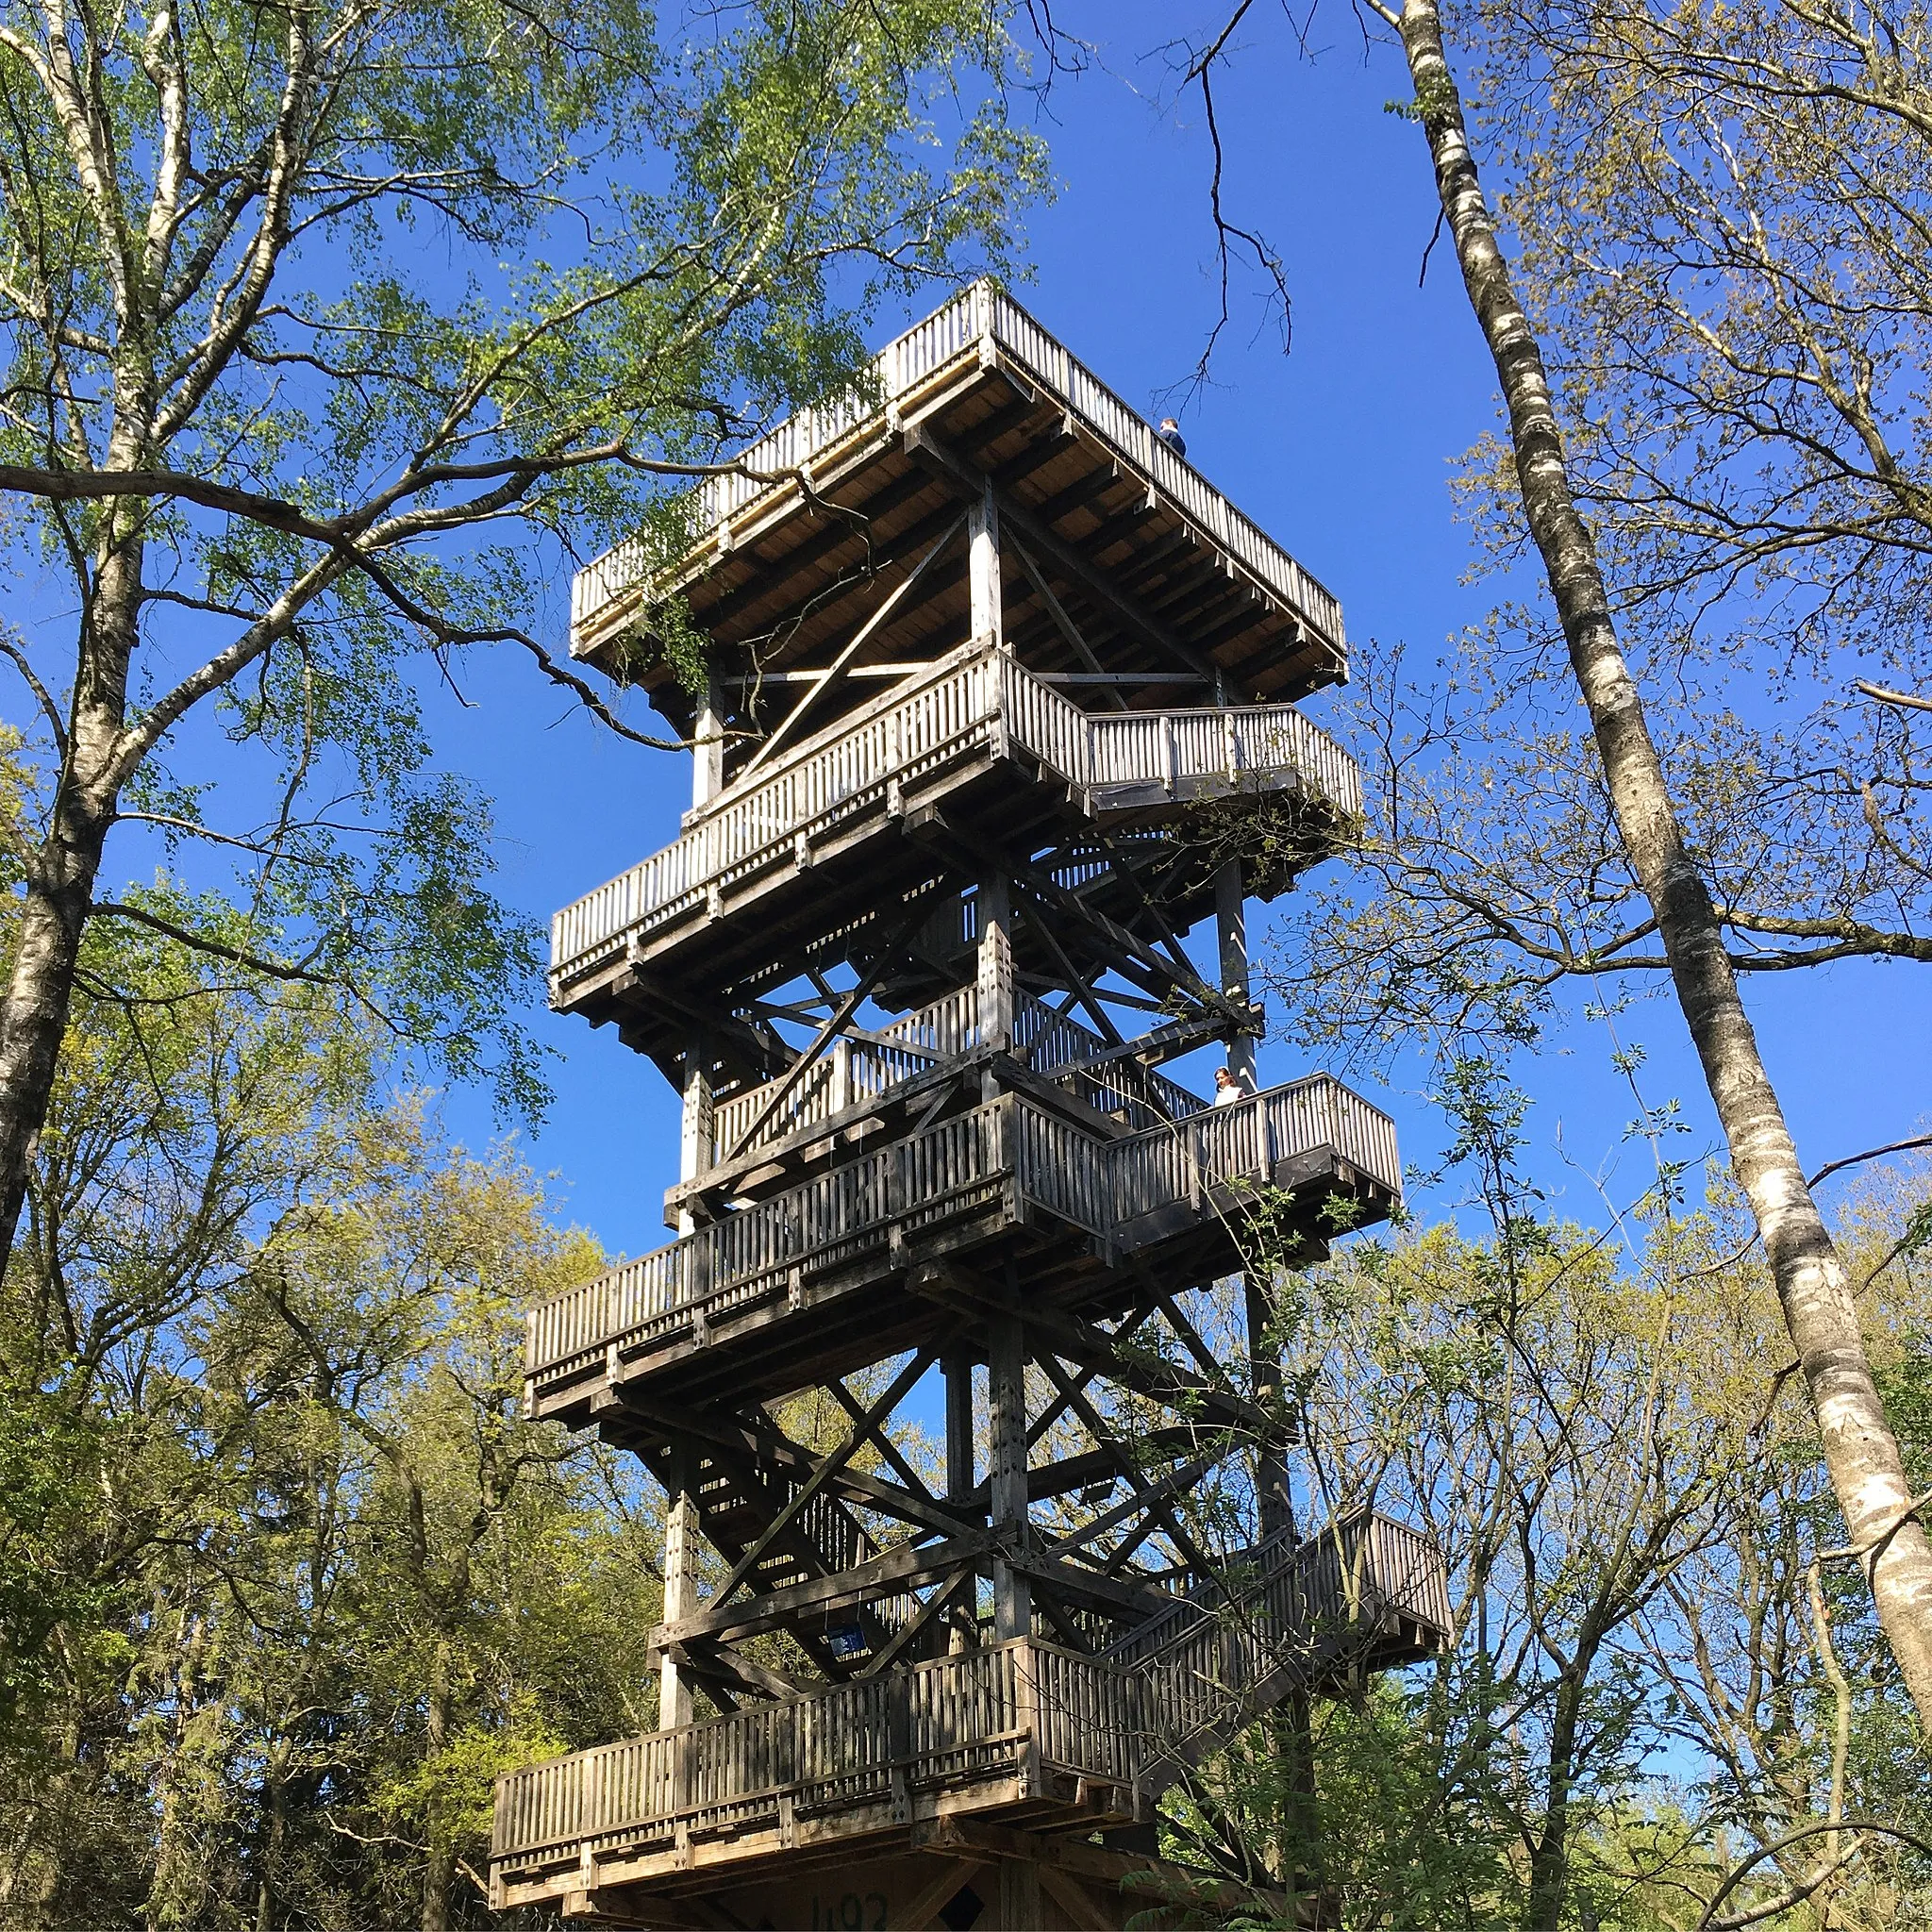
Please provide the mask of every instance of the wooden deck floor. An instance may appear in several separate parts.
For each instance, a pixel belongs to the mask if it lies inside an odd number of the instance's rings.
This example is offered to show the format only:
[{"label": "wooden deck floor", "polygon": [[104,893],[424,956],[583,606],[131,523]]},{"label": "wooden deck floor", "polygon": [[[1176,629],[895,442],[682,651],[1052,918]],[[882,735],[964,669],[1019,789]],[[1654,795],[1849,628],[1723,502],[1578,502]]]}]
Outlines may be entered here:
[{"label": "wooden deck floor", "polygon": [[724,1866],[755,1863],[808,1844],[908,1839],[922,1824],[971,1811],[1040,1828],[1127,1824],[1147,1817],[1166,1785],[1295,1687],[1317,1688],[1343,1670],[1387,1667],[1428,1655],[1451,1635],[1441,1558],[1420,1534],[1389,1519],[1360,1513],[1301,1543],[1284,1537],[1230,1560],[1224,1584],[1133,1634],[1110,1655],[1082,1656],[1029,1638],[964,1653],[798,1699],[569,1756],[499,1779],[491,1859],[492,1903],[500,1907],[547,1902],[586,1888],[675,1888],[698,1871],[713,1885]]}]

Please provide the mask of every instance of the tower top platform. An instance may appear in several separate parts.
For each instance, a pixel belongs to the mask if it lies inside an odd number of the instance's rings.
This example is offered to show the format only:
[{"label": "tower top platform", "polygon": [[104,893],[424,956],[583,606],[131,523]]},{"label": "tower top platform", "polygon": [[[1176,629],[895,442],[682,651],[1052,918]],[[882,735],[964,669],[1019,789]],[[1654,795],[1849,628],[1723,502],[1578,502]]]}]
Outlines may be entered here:
[{"label": "tower top platform", "polygon": [[[798,413],[745,451],[739,471],[708,479],[693,493],[691,549],[656,575],[641,542],[623,543],[578,573],[573,584],[572,655],[642,686],[658,710],[688,732],[694,705],[664,663],[638,662],[630,642],[659,600],[681,597],[729,683],[806,675],[850,640],[852,613],[875,600],[881,575],[946,537],[965,501],[991,489],[1015,556],[1006,590],[1006,639],[1028,665],[1074,685],[1101,679],[1137,703],[1291,701],[1347,675],[1340,602],[992,282],[977,282],[884,348],[841,397]],[[904,598],[849,675],[887,675],[955,647],[969,631],[958,575],[940,571]]]}]

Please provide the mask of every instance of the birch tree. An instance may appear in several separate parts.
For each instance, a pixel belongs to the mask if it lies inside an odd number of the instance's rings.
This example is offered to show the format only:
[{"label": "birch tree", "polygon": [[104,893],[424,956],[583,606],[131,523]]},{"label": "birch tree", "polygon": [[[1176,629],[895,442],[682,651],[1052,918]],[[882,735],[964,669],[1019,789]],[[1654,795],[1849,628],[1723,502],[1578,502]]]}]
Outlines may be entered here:
[{"label": "birch tree", "polygon": [[[1496,375],[1507,425],[1503,449],[1516,526],[1554,605],[1567,680],[1587,713],[1591,778],[1645,913],[1639,931],[1652,936],[1696,1052],[1740,1190],[1766,1254],[1801,1377],[1819,1424],[1835,1500],[1849,1533],[1848,1550],[1868,1575],[1880,1620],[1925,1730],[1932,1733],[1932,1547],[1868,1357],[1851,1282],[1814,1198],[1745,1008],[1721,910],[1664,769],[1647,697],[1627,658],[1592,528],[1579,506],[1561,422],[1537,330],[1522,306],[1482,184],[1458,85],[1449,62],[1439,0],[1367,0],[1366,15],[1396,37],[1412,92],[1401,108],[1425,135],[1441,220]],[[1213,148],[1210,206],[1221,251],[1224,309],[1230,263],[1241,250],[1278,276],[1280,263],[1259,238],[1229,215],[1213,90],[1217,72],[1241,54],[1240,34],[1259,20],[1254,0],[1234,0],[1205,32],[1184,32],[1170,47],[1185,85],[1198,89]],[[1455,876],[1434,876],[1455,917],[1470,908]],[[1399,914],[1391,951],[1402,972],[1414,970]],[[1572,822],[1591,816],[1591,797],[1574,800]],[[1431,964],[1445,963],[1424,933],[1422,950]],[[1891,69],[1874,70],[1874,88],[1890,84]]]},{"label": "birch tree", "polygon": [[[31,726],[29,807],[9,827],[19,906],[0,995],[0,1264],[12,1247],[33,1140],[46,1115],[86,928],[101,917],[136,924],[270,976],[339,985],[460,1074],[493,1068],[513,1104],[534,1100],[533,1065],[514,1022],[534,964],[528,938],[490,893],[488,811],[434,766],[424,723],[424,681],[462,682],[467,654],[493,648],[525,657],[537,684],[643,742],[552,647],[550,584],[620,535],[676,528],[658,494],[713,468],[766,420],[842,379],[873,299],[1007,254],[1012,212],[1038,182],[1037,156],[1000,110],[1008,53],[999,12],[974,0],[767,0],[664,17],[623,0],[539,14],[495,0],[154,1],[107,12],[69,0],[16,0],[0,10],[0,480],[18,589],[0,644]],[[102,883],[116,828],[152,863],[158,839],[207,875],[232,863],[231,916]]]},{"label": "birch tree", "polygon": [[1574,681],[1587,710],[1624,849],[1648,903],[1676,995],[1729,1148],[1733,1170],[1754,1218],[1819,1426],[1836,1499],[1922,1724],[1932,1732],[1932,1549],[1866,1354],[1851,1281],[1813,1197],[1746,1012],[1707,883],[1687,844],[1649,724],[1646,703],[1624,657],[1591,531],[1575,503],[1558,418],[1537,335],[1520,304],[1483,189],[1435,0],[1406,0],[1400,10],[1369,1],[1400,38],[1449,236],[1501,388],[1523,515],[1557,608]]},{"label": "birch tree", "polygon": [[[1705,870],[1734,968],[1755,977],[1859,957],[1924,964],[1932,861],[1926,816],[1927,535],[1932,529],[1932,452],[1923,403],[1932,336],[1924,264],[1932,210],[1932,33],[1922,7],[1790,4],[1657,8],[1630,0],[1495,0],[1464,17],[1506,220],[1519,236],[1522,298],[1549,345],[1574,491],[1594,530],[1617,622],[1641,677],[1667,680],[1672,699],[1651,721],[1689,842]],[[1452,655],[1454,701],[1424,664],[1369,654],[1354,714],[1375,780],[1361,892],[1335,891],[1282,987],[1311,1024],[1340,1029],[1532,1018],[1562,982],[1630,983],[1666,971],[1650,909],[1620,843],[1590,735],[1575,729],[1546,610],[1506,608]],[[1476,442],[1460,481],[1485,552],[1506,574],[1524,552],[1512,449],[1493,435]]]}]

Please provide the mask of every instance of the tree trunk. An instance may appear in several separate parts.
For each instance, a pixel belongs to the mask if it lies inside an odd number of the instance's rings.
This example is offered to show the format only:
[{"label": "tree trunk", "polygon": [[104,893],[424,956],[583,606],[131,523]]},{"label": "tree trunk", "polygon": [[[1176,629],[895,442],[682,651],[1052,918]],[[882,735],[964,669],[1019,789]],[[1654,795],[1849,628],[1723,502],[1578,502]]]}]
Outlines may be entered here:
[{"label": "tree trunk", "polygon": [[1562,625],[1574,673],[1588,708],[1625,849],[1656,919],[1676,992],[1764,1248],[1821,1432],[1835,1495],[1873,1589],[1882,1624],[1925,1730],[1932,1733],[1932,1555],[1870,1369],[1848,1278],[1810,1192],[1739,992],[1708,890],[1688,851],[1636,684],[1620,647],[1591,535],[1576,508],[1539,341],[1518,303],[1482,192],[1457,87],[1446,61],[1437,0],[1406,0],[1398,23],[1441,200],[1471,304],[1494,360],[1508,413],[1520,491]]},{"label": "tree trunk", "polygon": [[1580,1649],[1557,1687],[1548,1757],[1542,1826],[1530,1854],[1525,1917],[1526,1932],[1561,1932],[1570,1876],[1569,1858],[1572,1797],[1575,1777],[1579,1714],[1595,1657],[1594,1647]]},{"label": "tree trunk", "polygon": [[[446,1824],[432,1807],[427,1838],[419,1932],[448,1932],[450,1890],[455,1874],[455,1846],[448,1841]],[[425,1717],[425,1755],[432,1757],[447,1744],[451,1703],[449,1646],[446,1640],[440,1641],[434,1663]]]},{"label": "tree trunk", "polygon": [[29,867],[14,953],[0,1010],[0,1274],[9,1261],[25,1202],[35,1141],[47,1117],[69,1015],[80,945],[119,792],[111,771],[125,722],[126,684],[138,623],[142,549],[138,534],[105,545],[92,595],[84,603],[77,678],[67,726],[68,737],[46,835]]}]

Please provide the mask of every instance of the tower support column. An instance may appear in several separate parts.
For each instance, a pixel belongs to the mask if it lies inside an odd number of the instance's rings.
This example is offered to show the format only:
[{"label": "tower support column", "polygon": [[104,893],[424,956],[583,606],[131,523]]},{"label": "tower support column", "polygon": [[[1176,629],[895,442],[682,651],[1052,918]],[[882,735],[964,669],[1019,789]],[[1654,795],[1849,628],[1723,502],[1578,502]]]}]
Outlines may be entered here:
[{"label": "tower support column", "polygon": [[1011,1047],[1015,1011],[1012,946],[1011,886],[1004,875],[994,875],[980,881],[977,896],[979,932],[977,957],[977,988],[979,1007],[979,1035],[982,1045],[1004,1051]]},{"label": "tower support column", "polygon": [[[955,1345],[944,1354],[941,1363],[945,1392],[945,1491],[948,1503],[962,1507],[976,1487],[974,1399],[974,1356],[969,1348]],[[948,1647],[955,1654],[977,1645],[976,1597],[978,1575],[976,1570],[961,1601],[957,1601],[946,1613],[949,1631]]]},{"label": "tower support column", "polygon": [[705,808],[724,788],[724,731],[720,689],[715,676],[708,680],[696,709],[693,731],[693,755],[692,808]]},{"label": "tower support column", "polygon": [[[1243,879],[1239,860],[1230,860],[1219,868],[1215,879],[1215,899],[1222,991],[1231,999],[1245,1007],[1250,1003],[1250,977]],[[1256,1042],[1253,1035],[1242,1032],[1227,1042],[1227,1060],[1231,1071],[1252,1091],[1256,1075]]]},{"label": "tower support column", "polygon": [[[708,1046],[702,1035],[693,1034],[687,1044],[682,1062],[683,1084],[679,1148],[679,1182],[689,1182],[712,1164],[714,1124]],[[676,1232],[682,1237],[694,1232],[698,1222],[687,1200],[678,1209]]]},{"label": "tower support column", "polygon": [[[1006,1545],[1024,1544],[1027,1537],[1027,1465],[1024,1330],[1019,1316],[998,1316],[990,1324],[989,1370],[991,1441],[989,1496],[993,1532]],[[995,1641],[1003,1642],[1031,1633],[1030,1581],[1001,1557],[992,1563]]]},{"label": "tower support column", "polygon": [[[696,1523],[694,1455],[689,1443],[680,1441],[673,1446],[667,1476],[667,1498],[662,1622],[672,1624],[697,1609]],[[658,1729],[668,1730],[691,1724],[693,1710],[691,1685],[680,1666],[667,1649],[659,1657]]]},{"label": "tower support column", "polygon": [[967,530],[969,571],[970,619],[973,637],[1004,647],[998,504],[990,479],[977,499],[969,507]]}]

